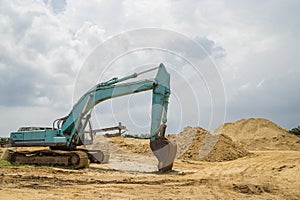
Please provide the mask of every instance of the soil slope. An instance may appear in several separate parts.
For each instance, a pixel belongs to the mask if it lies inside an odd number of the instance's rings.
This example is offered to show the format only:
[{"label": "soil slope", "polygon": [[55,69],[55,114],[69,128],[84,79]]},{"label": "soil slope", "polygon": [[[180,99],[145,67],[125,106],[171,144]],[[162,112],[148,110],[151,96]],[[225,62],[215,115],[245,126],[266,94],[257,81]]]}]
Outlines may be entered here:
[{"label": "soil slope", "polygon": [[186,127],[183,131],[176,136],[176,142],[179,148],[178,153],[178,157],[185,160],[199,160],[212,162],[216,162],[233,160],[250,155],[248,151],[241,146],[234,143],[231,138],[227,136],[222,134],[218,135],[214,135],[210,133],[206,130],[200,127]]},{"label": "soil slope", "polygon": [[241,144],[250,150],[293,150],[300,151],[300,138],[290,133],[286,130],[272,122],[266,119],[258,118],[252,118],[248,119],[244,119],[237,121],[233,123],[227,123],[214,130],[213,133],[218,134],[223,134],[227,135],[232,138],[232,140]]}]

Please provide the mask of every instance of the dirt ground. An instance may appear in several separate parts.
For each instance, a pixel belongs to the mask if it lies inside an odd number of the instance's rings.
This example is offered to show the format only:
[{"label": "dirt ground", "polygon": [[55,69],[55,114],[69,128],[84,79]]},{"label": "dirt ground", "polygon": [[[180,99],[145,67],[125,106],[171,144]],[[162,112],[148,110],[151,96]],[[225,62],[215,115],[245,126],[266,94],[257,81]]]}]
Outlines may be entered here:
[{"label": "dirt ground", "polygon": [[[0,166],[0,199],[59,199],[64,200],[71,199],[75,200],[84,199],[300,199],[300,151],[292,150],[285,150],[286,146],[278,145],[276,149],[269,150],[251,151],[241,157],[228,161],[224,159],[217,162],[210,162],[194,159],[190,157],[180,156],[175,160],[173,171],[165,174],[157,173],[157,161],[148,148],[149,141],[145,140],[119,137],[106,139],[102,137],[97,137],[96,147],[107,148],[111,156],[109,163],[105,164],[90,164],[90,168],[75,170],[51,167],[21,166]],[[240,155],[236,151],[240,147],[227,138],[229,136],[219,137],[217,142],[214,137],[206,139],[206,131],[198,127],[185,129],[180,136],[175,139],[179,144],[181,155],[191,151],[191,146],[200,139],[203,144],[209,141],[217,145],[209,152],[218,156],[225,147],[224,154]],[[188,136],[195,136],[194,139],[186,139],[187,143],[182,140]],[[280,137],[275,144],[281,143]],[[281,142],[286,143],[286,136]],[[202,148],[206,149],[205,144]]]},{"label": "dirt ground", "polygon": [[267,199],[300,199],[300,151],[260,151],[249,157],[246,157],[232,161],[218,162],[187,161],[177,160],[174,164],[174,171],[167,174],[157,174],[155,171],[155,159],[149,159],[146,155],[143,162],[141,155],[128,154],[122,158],[116,157],[112,158],[111,162],[116,164],[91,164],[89,168],[81,170],[72,170],[48,167],[20,166],[8,166],[0,168],[0,180],[1,184],[0,193],[0,199],[75,199],[144,199],[148,198],[153,199]]}]

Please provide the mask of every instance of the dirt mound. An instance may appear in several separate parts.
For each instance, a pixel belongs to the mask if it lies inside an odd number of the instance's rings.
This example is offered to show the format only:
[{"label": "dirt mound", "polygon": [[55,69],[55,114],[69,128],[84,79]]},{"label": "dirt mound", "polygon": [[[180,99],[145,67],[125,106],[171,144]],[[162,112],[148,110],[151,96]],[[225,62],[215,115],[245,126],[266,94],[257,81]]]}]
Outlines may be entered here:
[{"label": "dirt mound", "polygon": [[178,152],[177,154],[179,158],[186,160],[200,160],[212,162],[216,162],[233,160],[239,158],[249,155],[249,153],[243,147],[236,144],[231,140],[231,138],[223,134],[219,135],[214,135],[210,133],[206,130],[200,127],[186,127],[176,138],[176,142],[178,146]]},{"label": "dirt mound", "polygon": [[[177,150],[177,158],[188,160],[200,160],[214,162],[233,160],[242,157],[249,155],[249,153],[242,147],[236,144],[227,136],[222,134],[218,135],[211,134],[206,130],[200,127],[192,127],[188,126],[190,127],[185,127],[183,131],[178,134],[170,135],[166,137],[171,140],[175,140],[178,147]],[[146,154],[152,154],[149,143],[149,139],[141,139],[121,137],[114,137],[110,138],[106,138],[109,142],[121,150],[126,151],[133,153]]]},{"label": "dirt mound", "polygon": [[232,138],[232,140],[241,144],[250,150],[295,150],[300,151],[300,138],[290,133],[286,130],[282,128],[274,123],[268,120],[260,118],[251,118],[249,119],[244,119],[237,121],[233,123],[227,123],[214,130],[213,133],[217,134],[221,133],[227,135]]},{"label": "dirt mound", "polygon": [[236,159],[250,155],[250,153],[243,147],[233,142],[231,138],[225,135],[221,134],[219,137],[217,142],[211,151],[204,157],[203,156],[203,160],[208,161],[215,162],[235,160]]},{"label": "dirt mound", "polygon": [[[107,138],[107,142],[108,141],[113,145],[121,150],[128,151],[133,153],[146,154],[151,153],[152,155],[152,152],[150,148],[150,139],[129,138],[121,136],[116,136],[118,137],[113,137]],[[167,135],[166,137],[170,140],[174,140],[175,136],[176,135]]]},{"label": "dirt mound", "polygon": [[[176,141],[177,147],[177,157],[182,157],[183,154],[189,149],[200,149],[202,145],[202,141],[204,140],[204,135],[209,132],[205,130],[200,127],[194,127],[188,126],[183,129],[183,131],[176,135],[173,136],[175,136],[174,139]],[[193,142],[196,138],[196,136],[199,142]]]},{"label": "dirt mound", "polygon": [[134,153],[150,153],[151,151],[148,139],[144,139],[128,138],[123,137],[119,136],[121,137],[114,137],[108,138],[108,141],[112,143],[123,150],[128,151]]}]

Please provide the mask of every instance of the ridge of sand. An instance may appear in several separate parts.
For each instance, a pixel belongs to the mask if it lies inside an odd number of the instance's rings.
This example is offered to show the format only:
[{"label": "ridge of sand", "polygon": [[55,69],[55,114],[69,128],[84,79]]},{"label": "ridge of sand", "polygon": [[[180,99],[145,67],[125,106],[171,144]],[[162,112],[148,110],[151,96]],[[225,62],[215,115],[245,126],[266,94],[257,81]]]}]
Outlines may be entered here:
[{"label": "ridge of sand", "polygon": [[213,131],[213,133],[218,134],[223,134],[227,135],[232,138],[233,141],[241,144],[249,150],[293,150],[300,151],[300,138],[288,132],[288,131],[269,120],[261,118],[251,118],[249,119],[244,119],[231,123],[226,123],[222,125]]},{"label": "ridge of sand", "polygon": [[233,142],[231,138],[223,134],[217,135],[219,134],[211,134],[206,130],[200,127],[186,127],[183,131],[176,136],[176,142],[178,146],[178,158],[186,160],[199,160],[213,162],[217,162],[233,160],[250,155],[250,154],[246,149],[239,145]]}]

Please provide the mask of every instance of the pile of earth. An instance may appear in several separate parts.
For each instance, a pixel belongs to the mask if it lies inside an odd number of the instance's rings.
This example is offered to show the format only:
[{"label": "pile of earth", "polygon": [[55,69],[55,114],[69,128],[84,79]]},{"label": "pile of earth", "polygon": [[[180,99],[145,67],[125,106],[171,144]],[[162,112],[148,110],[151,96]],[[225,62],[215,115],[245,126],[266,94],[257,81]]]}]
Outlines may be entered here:
[{"label": "pile of earth", "polygon": [[[178,134],[169,135],[166,137],[170,140],[175,140],[178,147],[177,150],[177,158],[185,160],[205,161],[214,162],[228,161],[247,156],[251,154],[241,146],[233,142],[230,137],[223,134],[218,135],[209,133],[208,131],[200,127],[192,127],[188,126],[190,127],[185,127],[183,131]],[[110,143],[121,150],[126,151],[133,153],[146,154],[152,154],[149,143],[148,139],[127,138],[121,136],[119,137],[112,137],[107,139]]]},{"label": "pile of earth", "polygon": [[[150,141],[151,140],[147,139],[134,138],[121,136],[118,136],[114,137],[110,137],[106,138],[107,144],[108,142],[110,147],[109,150],[116,149],[123,151],[127,151],[132,153],[147,154],[152,154],[152,152],[150,148]],[[173,135],[167,135],[166,137],[170,140],[174,140],[175,136]],[[96,145],[97,147],[98,148],[104,146]],[[98,137],[100,136],[96,136],[96,138]]]},{"label": "pile of earth", "polygon": [[233,123],[227,123],[214,130],[213,133],[218,134],[223,134],[227,135],[232,138],[233,141],[238,143],[244,146],[249,150],[293,150],[300,151],[300,138],[290,133],[286,130],[272,122],[266,119],[258,118],[251,118],[249,119],[244,119],[237,121]]},{"label": "pile of earth", "polygon": [[140,153],[145,154],[143,153],[148,153],[152,152],[150,148],[150,143],[148,139],[144,139],[130,138],[120,136],[118,137],[113,137],[107,138],[107,140],[118,148],[123,149],[121,150],[128,151],[134,153]]},{"label": "pile of earth", "polygon": [[178,150],[177,154],[178,158],[185,160],[197,160],[213,162],[229,161],[232,160],[250,155],[250,153],[243,147],[233,142],[231,138],[223,134],[211,134],[206,130],[200,127],[185,127],[183,131],[178,134],[175,139],[178,146]]}]

